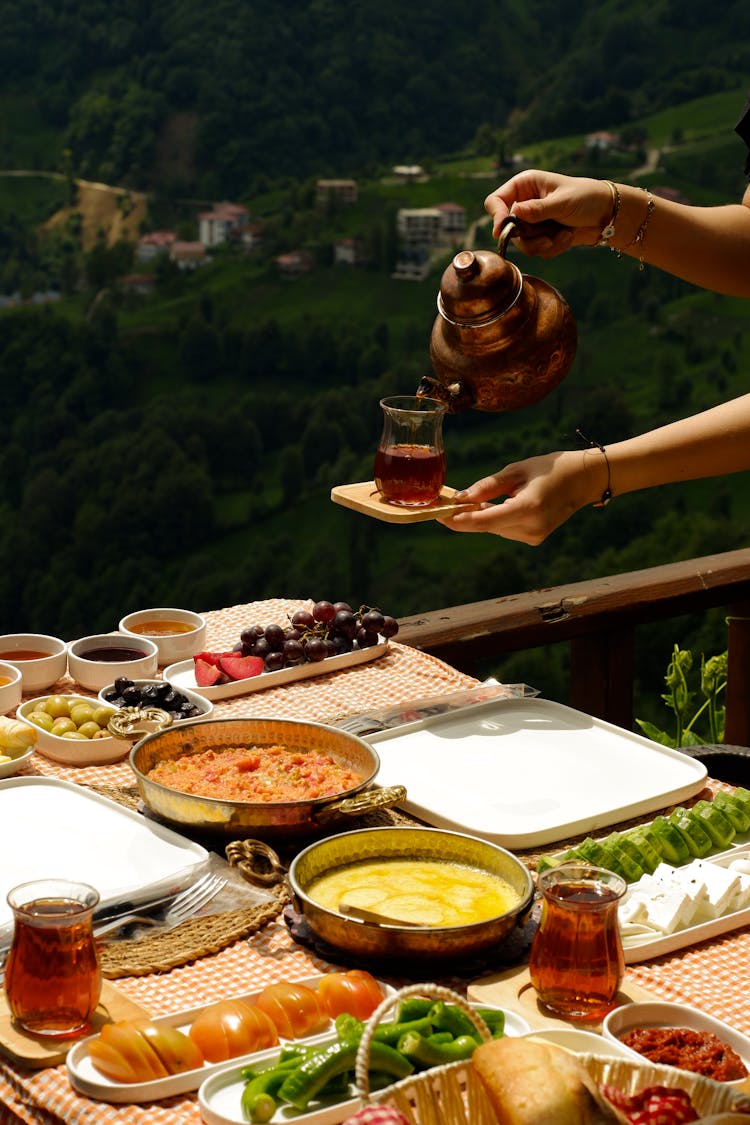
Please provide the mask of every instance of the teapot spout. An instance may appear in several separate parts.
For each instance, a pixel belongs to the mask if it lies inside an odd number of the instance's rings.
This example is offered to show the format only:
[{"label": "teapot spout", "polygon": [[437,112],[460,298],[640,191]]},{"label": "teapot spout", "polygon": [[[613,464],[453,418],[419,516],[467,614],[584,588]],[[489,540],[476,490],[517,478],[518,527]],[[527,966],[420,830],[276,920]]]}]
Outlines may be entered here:
[{"label": "teapot spout", "polygon": [[474,404],[475,396],[468,386],[460,378],[448,384],[442,383],[431,376],[426,375],[421,378],[416,391],[416,395],[421,398],[428,397],[444,403],[449,413],[458,413],[470,408]]}]

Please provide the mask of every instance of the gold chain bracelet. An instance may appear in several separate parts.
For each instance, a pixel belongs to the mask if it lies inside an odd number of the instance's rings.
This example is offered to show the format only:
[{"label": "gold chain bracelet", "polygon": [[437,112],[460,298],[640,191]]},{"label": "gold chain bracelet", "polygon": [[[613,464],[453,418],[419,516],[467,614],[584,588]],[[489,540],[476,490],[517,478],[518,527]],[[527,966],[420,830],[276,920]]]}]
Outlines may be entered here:
[{"label": "gold chain bracelet", "polygon": [[608,179],[606,182],[610,190],[612,198],[612,213],[609,221],[601,231],[598,239],[596,243],[596,246],[609,245],[609,240],[615,235],[615,225],[619,212],[621,201],[621,197],[619,187]]}]

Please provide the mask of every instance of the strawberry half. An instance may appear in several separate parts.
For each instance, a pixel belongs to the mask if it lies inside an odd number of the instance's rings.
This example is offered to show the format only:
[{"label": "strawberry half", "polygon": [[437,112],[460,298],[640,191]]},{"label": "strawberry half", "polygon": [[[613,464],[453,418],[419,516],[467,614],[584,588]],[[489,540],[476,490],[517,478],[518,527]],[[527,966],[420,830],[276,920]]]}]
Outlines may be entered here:
[{"label": "strawberry half", "polygon": [[232,653],[222,653],[219,660],[220,668],[233,680],[241,680],[255,676],[264,671],[264,662],[262,658],[255,656],[243,656]]}]

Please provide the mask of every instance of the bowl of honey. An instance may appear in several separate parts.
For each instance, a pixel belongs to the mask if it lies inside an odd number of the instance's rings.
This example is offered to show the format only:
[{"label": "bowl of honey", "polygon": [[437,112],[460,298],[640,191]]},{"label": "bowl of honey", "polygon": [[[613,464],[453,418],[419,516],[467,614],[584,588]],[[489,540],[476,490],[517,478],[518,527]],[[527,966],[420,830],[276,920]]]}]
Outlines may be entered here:
[{"label": "bowl of honey", "polygon": [[16,666],[0,661],[0,715],[7,715],[14,711],[21,701],[22,695],[21,672]]},{"label": "bowl of honey", "polygon": [[21,675],[21,687],[24,695],[30,695],[49,688],[65,675],[67,668],[67,645],[63,640],[49,635],[29,633],[27,634],[9,634],[0,636],[0,662],[17,668]]},{"label": "bowl of honey", "polygon": [[129,613],[120,620],[118,628],[120,633],[139,638],[146,638],[154,643],[158,650],[158,664],[162,666],[190,658],[205,649],[206,625],[205,618],[192,611],[175,608],[152,608]]}]

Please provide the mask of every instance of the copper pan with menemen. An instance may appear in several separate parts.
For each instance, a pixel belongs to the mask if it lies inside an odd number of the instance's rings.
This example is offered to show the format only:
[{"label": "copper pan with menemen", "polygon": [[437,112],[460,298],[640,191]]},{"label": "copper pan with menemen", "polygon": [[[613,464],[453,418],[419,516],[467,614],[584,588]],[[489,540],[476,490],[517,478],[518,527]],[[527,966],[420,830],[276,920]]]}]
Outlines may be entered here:
[{"label": "copper pan with menemen", "polygon": [[131,750],[129,759],[144,806],[157,817],[175,827],[237,838],[253,837],[278,843],[312,837],[339,821],[402,802],[407,794],[402,785],[379,789],[374,783],[381,764],[377,753],[363,738],[323,724],[295,720],[256,718],[201,719],[145,735]]}]

